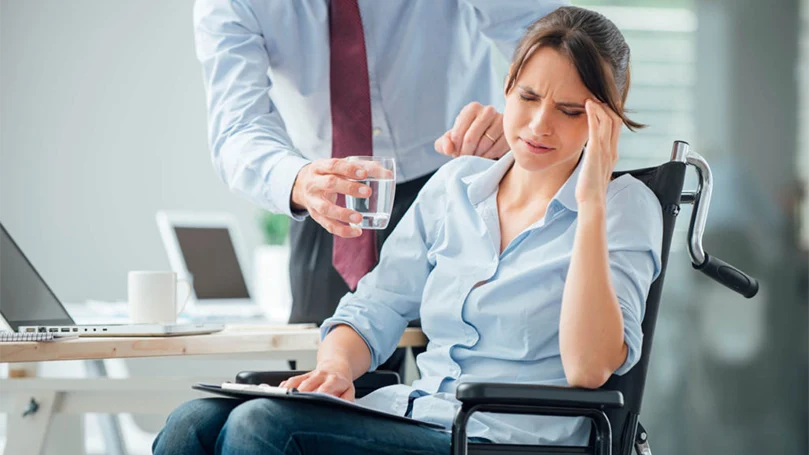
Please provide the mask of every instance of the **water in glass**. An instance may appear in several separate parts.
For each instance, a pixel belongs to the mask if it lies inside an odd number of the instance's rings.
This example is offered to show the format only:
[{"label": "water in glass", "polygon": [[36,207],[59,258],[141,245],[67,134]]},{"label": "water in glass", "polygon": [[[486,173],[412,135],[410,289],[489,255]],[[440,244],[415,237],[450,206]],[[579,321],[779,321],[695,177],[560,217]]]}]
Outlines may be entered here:
[{"label": "water in glass", "polygon": [[388,224],[394,200],[395,186],[395,179],[367,179],[358,181],[371,187],[372,194],[367,198],[357,198],[350,196],[346,196],[346,208],[359,212],[363,217],[362,221],[357,224],[350,224],[354,227],[359,227],[363,229],[385,229]]}]

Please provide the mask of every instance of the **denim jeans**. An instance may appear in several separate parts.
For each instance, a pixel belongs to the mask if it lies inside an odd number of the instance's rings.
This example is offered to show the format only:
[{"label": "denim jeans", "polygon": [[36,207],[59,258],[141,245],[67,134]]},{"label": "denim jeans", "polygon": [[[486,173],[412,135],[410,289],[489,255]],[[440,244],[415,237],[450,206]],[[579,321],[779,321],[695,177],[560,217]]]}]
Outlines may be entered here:
[{"label": "denim jeans", "polygon": [[240,455],[257,454],[269,455],[370,454],[446,455],[450,453],[450,435],[430,428],[378,418],[353,411],[297,401],[255,399],[244,402],[227,398],[203,398],[185,403],[171,413],[164,428],[153,443],[153,453],[177,455],[206,454]]}]

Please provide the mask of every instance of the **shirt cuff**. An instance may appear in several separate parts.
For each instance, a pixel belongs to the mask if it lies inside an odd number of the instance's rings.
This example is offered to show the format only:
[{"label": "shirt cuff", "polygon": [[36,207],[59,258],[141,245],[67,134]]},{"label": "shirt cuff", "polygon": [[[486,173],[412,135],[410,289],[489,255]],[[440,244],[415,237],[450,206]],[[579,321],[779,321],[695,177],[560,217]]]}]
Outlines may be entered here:
[{"label": "shirt cuff", "polygon": [[341,324],[349,325],[365,342],[371,355],[371,363],[368,371],[373,371],[393,354],[406,327],[407,321],[391,309],[379,304],[373,304],[366,300],[353,298],[353,294],[348,293],[341,301],[333,316],[325,320],[321,325],[321,340],[325,337],[334,326]]},{"label": "shirt cuff", "polygon": [[634,313],[628,310],[625,305],[621,302],[621,309],[624,322],[624,340],[628,349],[626,358],[624,362],[614,373],[615,375],[622,376],[631,370],[637,363],[640,359],[643,340],[643,335],[640,321],[636,318]]},{"label": "shirt cuff", "polygon": [[310,163],[309,160],[293,154],[289,154],[280,160],[273,168],[269,181],[269,192],[268,196],[272,201],[274,206],[281,208],[283,214],[291,217],[297,221],[302,221],[309,213],[305,211],[293,211],[291,205],[291,195],[294,183],[301,168]]},{"label": "shirt cuff", "polygon": [[371,364],[368,371],[374,371],[378,365],[374,365],[374,351],[372,348],[371,344],[364,334],[351,322],[346,319],[335,317],[331,317],[323,322],[320,328],[320,341],[322,342],[329,333],[335,328],[340,325],[346,325],[350,327],[362,338],[371,354]]}]

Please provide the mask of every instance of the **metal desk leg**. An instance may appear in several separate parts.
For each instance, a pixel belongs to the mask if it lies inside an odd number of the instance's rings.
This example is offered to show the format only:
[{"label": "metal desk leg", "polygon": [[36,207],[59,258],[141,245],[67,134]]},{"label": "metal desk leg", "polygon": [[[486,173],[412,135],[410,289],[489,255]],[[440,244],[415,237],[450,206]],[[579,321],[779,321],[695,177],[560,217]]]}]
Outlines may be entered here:
[{"label": "metal desk leg", "polygon": [[[126,449],[122,431],[118,417],[114,414],[97,414],[99,424],[101,428],[105,444],[106,453],[112,455],[126,455]],[[107,377],[107,371],[103,360],[89,360],[85,362],[86,369],[89,377]]]}]

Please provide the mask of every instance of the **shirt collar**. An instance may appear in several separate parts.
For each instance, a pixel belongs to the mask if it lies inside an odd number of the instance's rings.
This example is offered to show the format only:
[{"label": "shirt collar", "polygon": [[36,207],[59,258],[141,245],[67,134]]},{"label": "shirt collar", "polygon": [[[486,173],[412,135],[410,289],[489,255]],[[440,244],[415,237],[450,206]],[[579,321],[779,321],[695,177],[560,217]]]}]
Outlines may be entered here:
[{"label": "shirt collar", "polygon": [[512,151],[508,153],[495,162],[488,168],[483,171],[466,176],[461,179],[467,186],[467,193],[470,201],[473,205],[477,205],[491,195],[497,188],[502,179],[515,162]]},{"label": "shirt collar", "polygon": [[[510,151],[487,169],[481,172],[469,175],[461,179],[467,186],[467,194],[472,204],[477,205],[491,195],[497,188],[502,179],[515,162],[513,152]],[[551,202],[557,201],[570,211],[578,212],[578,205],[575,196],[575,190],[583,161],[582,157],[571,175],[554,196]]]}]

